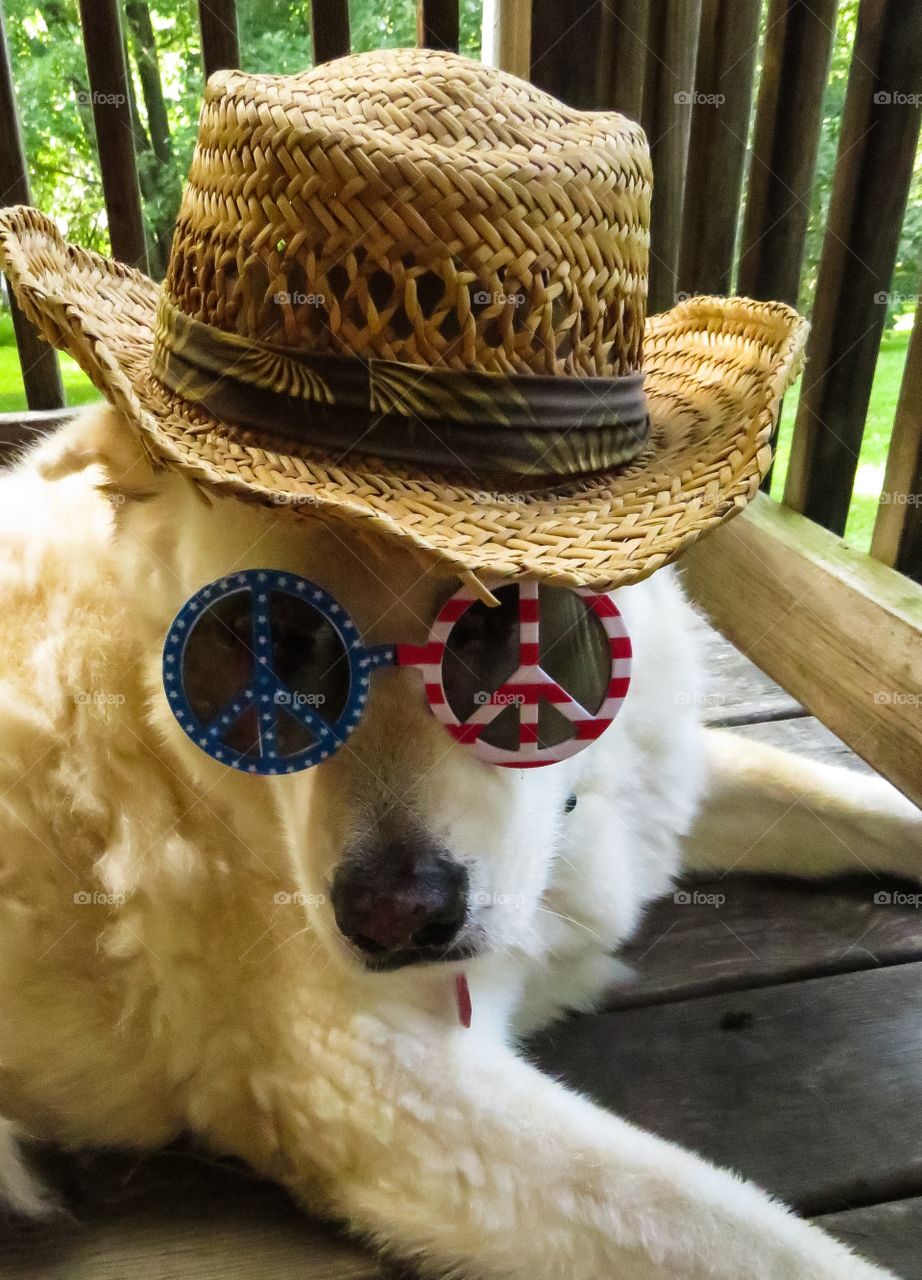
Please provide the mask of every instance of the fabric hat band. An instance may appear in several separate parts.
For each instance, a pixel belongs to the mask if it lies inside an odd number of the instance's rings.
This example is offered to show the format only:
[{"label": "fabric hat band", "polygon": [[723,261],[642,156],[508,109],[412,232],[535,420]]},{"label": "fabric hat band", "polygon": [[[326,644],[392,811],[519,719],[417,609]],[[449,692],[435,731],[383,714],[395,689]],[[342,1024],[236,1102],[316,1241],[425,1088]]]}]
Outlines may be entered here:
[{"label": "fabric hat band", "polygon": [[613,378],[537,375],[512,376],[347,356],[309,354],[233,334],[186,316],[162,293],[156,318],[151,373],[161,384],[223,420],[248,428],[272,432],[336,454],[338,461],[355,451],[396,461],[410,466],[451,471],[463,470],[497,479],[531,477],[542,480],[588,474],[618,466],[637,458],[648,442],[650,426],[642,372]]}]

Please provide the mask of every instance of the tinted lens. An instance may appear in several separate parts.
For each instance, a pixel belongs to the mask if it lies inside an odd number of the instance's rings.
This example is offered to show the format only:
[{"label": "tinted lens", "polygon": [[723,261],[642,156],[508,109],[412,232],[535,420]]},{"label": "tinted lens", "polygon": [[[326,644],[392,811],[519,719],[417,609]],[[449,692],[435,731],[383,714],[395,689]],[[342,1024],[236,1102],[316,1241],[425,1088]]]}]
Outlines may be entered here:
[{"label": "tinted lens", "polygon": [[[317,737],[303,721],[305,711],[334,724],[343,713],[348,699],[350,682],[348,658],[339,634],[327,618],[302,600],[279,590],[262,593],[268,600],[247,589],[219,599],[202,611],[188,636],[183,652],[182,683],[191,711],[202,725],[209,726],[236,697],[252,686],[258,657],[272,650],[268,665],[282,686],[273,699],[278,755],[291,756],[312,746]],[[260,751],[257,714],[263,709],[251,704],[219,734],[222,742],[236,753],[255,757]]]},{"label": "tinted lens", "polygon": [[[459,721],[464,722],[515,673],[519,665],[519,588],[511,585],[496,592],[499,608],[476,602],[469,607],[449,635],[442,670],[444,688],[450,708]],[[581,596],[567,589],[540,587],[539,662],[544,671],[590,714],[596,714],[604,702],[611,675],[611,650],[603,624]],[[519,747],[519,707],[510,704],[481,733],[481,740],[489,745],[513,751]],[[556,746],[573,736],[573,725],[557,707],[541,699],[538,711],[539,746]]]},{"label": "tinted lens", "polygon": [[[589,713],[596,714],[603,703],[610,683],[612,661],[609,640],[601,621],[580,595],[564,589],[540,587],[539,592],[540,611],[539,660],[542,669]],[[539,705],[539,741],[541,746],[554,746],[570,738],[573,732],[571,723],[550,703],[544,702]]]},{"label": "tinted lens", "polygon": [[[451,631],[447,642],[442,671],[445,694],[451,709],[459,721],[465,721],[514,674],[519,664],[518,587],[509,585],[495,592],[499,607],[491,607],[479,601],[471,604]],[[502,711],[482,733],[482,741],[494,746],[514,751],[518,744],[518,708],[511,706]]]}]

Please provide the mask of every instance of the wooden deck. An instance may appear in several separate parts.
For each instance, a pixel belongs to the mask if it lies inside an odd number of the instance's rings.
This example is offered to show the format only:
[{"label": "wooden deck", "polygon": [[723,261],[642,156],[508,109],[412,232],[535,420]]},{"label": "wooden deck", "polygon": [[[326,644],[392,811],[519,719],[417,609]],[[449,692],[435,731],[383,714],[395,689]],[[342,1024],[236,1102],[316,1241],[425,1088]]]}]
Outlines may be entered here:
[{"label": "wooden deck", "polygon": [[[600,1014],[572,1019],[538,1038],[530,1048],[537,1060],[620,1113],[755,1179],[906,1280],[922,1280],[922,912],[874,900],[895,886],[875,877],[815,886],[737,876],[709,887],[726,898],[719,908],[665,900],[654,905],[626,957],[636,974]],[[246,1280],[395,1280],[397,1274],[329,1227],[306,1218],[278,1191],[235,1164],[220,1164],[190,1150],[174,1149],[152,1157],[40,1154],[74,1217],[49,1228],[5,1229],[0,1236],[0,1275],[5,1280]],[[708,718],[812,756],[863,769],[867,767],[741,655],[713,634],[709,643],[713,683]]]}]

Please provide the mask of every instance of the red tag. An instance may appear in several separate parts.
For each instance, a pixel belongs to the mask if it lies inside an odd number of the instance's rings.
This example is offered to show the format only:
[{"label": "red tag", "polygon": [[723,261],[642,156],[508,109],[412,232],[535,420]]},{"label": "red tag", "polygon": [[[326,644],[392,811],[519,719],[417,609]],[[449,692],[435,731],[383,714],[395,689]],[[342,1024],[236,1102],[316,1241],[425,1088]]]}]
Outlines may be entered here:
[{"label": "red tag", "polygon": [[472,1020],[472,1002],[468,982],[465,974],[461,973],[455,976],[455,987],[459,1021],[463,1027],[470,1028]]}]

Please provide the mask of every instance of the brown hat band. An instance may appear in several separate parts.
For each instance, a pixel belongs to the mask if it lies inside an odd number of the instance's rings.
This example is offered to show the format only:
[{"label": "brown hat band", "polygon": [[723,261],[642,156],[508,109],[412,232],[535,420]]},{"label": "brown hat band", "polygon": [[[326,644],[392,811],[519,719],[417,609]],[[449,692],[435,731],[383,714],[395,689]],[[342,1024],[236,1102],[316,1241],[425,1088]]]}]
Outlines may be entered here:
[{"label": "brown hat band", "polygon": [[629,462],[642,451],[649,437],[648,409],[641,372],[613,378],[536,375],[511,376],[348,356],[308,354],[226,332],[184,315],[162,294],[157,316],[151,372],[162,384],[220,418],[244,427],[278,434],[346,457],[354,451],[397,461],[413,467],[468,471],[477,476],[551,478],[587,474]]}]

